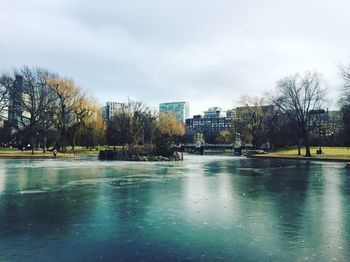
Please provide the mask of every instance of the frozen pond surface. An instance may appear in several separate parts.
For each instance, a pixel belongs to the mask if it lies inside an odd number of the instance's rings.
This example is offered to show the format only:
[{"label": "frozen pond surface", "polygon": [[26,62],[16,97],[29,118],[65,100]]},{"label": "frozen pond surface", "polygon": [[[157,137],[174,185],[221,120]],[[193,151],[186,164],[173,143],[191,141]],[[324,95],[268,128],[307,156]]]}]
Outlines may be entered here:
[{"label": "frozen pond surface", "polygon": [[185,162],[159,163],[103,162],[89,158],[68,160],[0,160],[0,261],[238,261],[347,261],[350,257],[350,170],[346,170],[342,163],[328,163],[264,160],[256,160],[225,156],[186,156]]}]

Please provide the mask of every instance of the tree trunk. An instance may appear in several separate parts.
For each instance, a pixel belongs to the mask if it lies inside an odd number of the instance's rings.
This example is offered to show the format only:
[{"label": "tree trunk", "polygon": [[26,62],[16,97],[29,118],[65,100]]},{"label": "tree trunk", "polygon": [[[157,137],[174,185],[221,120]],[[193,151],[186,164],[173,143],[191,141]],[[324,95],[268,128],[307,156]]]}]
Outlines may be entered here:
[{"label": "tree trunk", "polygon": [[61,135],[61,139],[60,148],[62,152],[66,152],[66,144],[67,146],[66,140],[66,136],[67,132],[64,132],[62,136]]},{"label": "tree trunk", "polygon": [[75,149],[76,137],[74,134],[72,142],[72,151],[76,150]]},{"label": "tree trunk", "polygon": [[46,153],[47,139],[46,135],[45,137],[44,135],[43,141],[44,145],[43,143],[43,153]]},{"label": "tree trunk", "polygon": [[34,154],[35,144],[35,135],[32,134],[31,141],[31,154],[33,155]]},{"label": "tree trunk", "polygon": [[309,144],[308,134],[307,133],[304,137],[304,140],[306,151],[305,157],[311,157],[310,145]]},{"label": "tree trunk", "polygon": [[298,154],[300,157],[301,153],[301,149],[299,141],[297,146],[298,150]]},{"label": "tree trunk", "polygon": [[63,138],[62,142],[61,146],[60,144],[61,150],[59,151],[66,152],[66,143],[65,138]]}]

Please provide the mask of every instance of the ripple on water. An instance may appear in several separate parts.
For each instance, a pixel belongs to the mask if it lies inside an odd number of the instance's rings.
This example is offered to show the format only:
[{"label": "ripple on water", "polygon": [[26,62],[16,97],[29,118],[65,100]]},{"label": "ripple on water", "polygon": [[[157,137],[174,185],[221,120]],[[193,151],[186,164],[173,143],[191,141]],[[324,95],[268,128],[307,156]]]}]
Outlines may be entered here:
[{"label": "ripple on water", "polygon": [[49,190],[39,189],[26,189],[24,190],[20,190],[16,193],[21,194],[41,194],[49,192],[47,191]]},{"label": "ripple on water", "polygon": [[240,172],[237,174],[244,176],[267,176],[271,175],[271,174],[267,172],[262,169],[250,168],[238,168],[236,169]]}]

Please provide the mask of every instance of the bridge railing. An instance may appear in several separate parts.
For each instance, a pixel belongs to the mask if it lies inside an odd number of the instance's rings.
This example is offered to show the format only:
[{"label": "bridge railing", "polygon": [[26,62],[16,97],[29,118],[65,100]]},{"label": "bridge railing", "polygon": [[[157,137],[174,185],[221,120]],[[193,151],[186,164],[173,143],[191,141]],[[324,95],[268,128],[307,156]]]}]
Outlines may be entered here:
[{"label": "bridge railing", "polygon": [[183,144],[182,147],[189,148],[198,147],[215,148],[234,148],[235,146],[235,144],[231,143],[233,144],[215,144],[204,143],[200,144]]}]

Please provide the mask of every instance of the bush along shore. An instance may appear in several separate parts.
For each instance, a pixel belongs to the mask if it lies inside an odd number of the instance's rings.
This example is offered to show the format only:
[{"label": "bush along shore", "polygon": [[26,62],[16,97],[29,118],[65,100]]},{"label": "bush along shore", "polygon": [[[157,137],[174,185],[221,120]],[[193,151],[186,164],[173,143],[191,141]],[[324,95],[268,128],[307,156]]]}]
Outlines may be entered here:
[{"label": "bush along shore", "polygon": [[172,151],[168,153],[165,155],[157,154],[154,152],[149,152],[141,150],[136,149],[122,150],[111,150],[107,149],[105,150],[100,150],[99,153],[99,159],[102,160],[107,160],[130,161],[182,161],[183,159],[183,153],[181,152]]}]

